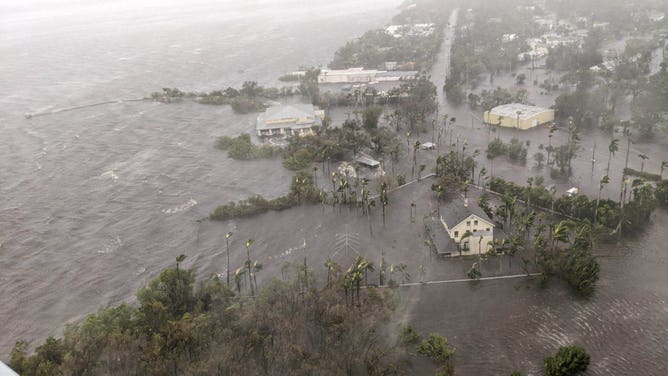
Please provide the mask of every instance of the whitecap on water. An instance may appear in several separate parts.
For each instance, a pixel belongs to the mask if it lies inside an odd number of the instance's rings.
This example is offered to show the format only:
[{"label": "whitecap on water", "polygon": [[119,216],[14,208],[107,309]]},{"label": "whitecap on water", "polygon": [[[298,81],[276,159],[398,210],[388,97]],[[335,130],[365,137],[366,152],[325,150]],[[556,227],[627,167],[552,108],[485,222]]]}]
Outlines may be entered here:
[{"label": "whitecap on water", "polygon": [[197,205],[197,201],[191,198],[190,200],[183,204],[175,207],[164,209],[161,210],[162,213],[168,214],[172,214],[182,212],[187,210]]},{"label": "whitecap on water", "polygon": [[101,177],[109,177],[114,181],[118,180],[119,178],[119,177],[115,172],[114,170],[109,170],[111,171],[103,172],[105,173],[101,174]]}]

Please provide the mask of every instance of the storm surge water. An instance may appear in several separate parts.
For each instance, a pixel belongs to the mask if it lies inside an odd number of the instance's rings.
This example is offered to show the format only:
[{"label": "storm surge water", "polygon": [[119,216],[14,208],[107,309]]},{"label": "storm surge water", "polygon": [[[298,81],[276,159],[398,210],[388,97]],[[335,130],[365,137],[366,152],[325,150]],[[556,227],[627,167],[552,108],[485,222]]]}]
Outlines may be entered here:
[{"label": "storm surge water", "polygon": [[[236,116],[228,106],[205,106],[189,103],[167,105],[148,101],[117,102],[122,99],[143,97],[165,86],[204,91],[239,85],[246,80],[255,80],[264,85],[279,86],[278,77],[300,66],[326,65],[337,47],[371,28],[383,26],[395,13],[399,1],[272,1],[268,0],[122,1],[107,2],[30,0],[0,4],[0,276],[1,359],[6,359],[15,339],[40,340],[50,334],[57,334],[62,325],[104,306],[132,298],[136,290],[174,260],[175,254],[188,253],[202,273],[222,272],[214,245],[220,240],[216,231],[201,232],[197,221],[218,204],[256,194],[272,197],[284,194],[291,174],[278,161],[237,163],[213,147],[216,136],[253,132],[255,115]],[[27,119],[24,114],[46,114]],[[104,105],[78,108],[96,102]]]},{"label": "storm surge water", "polygon": [[[268,86],[282,86],[277,77],[300,66],[325,65],[339,46],[369,29],[384,25],[395,13],[400,1],[263,0],[123,1],[96,3],[80,0],[32,0],[0,5],[0,210],[0,359],[6,360],[15,339],[28,339],[37,343],[98,308],[134,299],[134,293],[183,253],[188,255],[185,267],[196,267],[200,276],[225,272],[225,232],[233,231],[231,265],[243,263],[243,240],[254,237],[253,257],[266,263],[259,281],[280,276],[283,262],[300,261],[306,253],[314,270],[322,270],[317,251],[329,247],[332,257],[351,257],[359,251],[370,258],[384,253],[396,263],[417,252],[412,229],[392,225],[409,205],[392,212],[398,199],[392,196],[387,231],[378,224],[375,239],[366,236],[367,222],[355,214],[307,206],[229,222],[198,221],[220,204],[258,194],[271,198],[286,194],[292,174],[278,160],[234,161],[213,146],[220,135],[236,136],[254,129],[256,115],[235,115],[229,106],[207,106],[190,102],[166,104],[148,101],[122,102],[118,100],[143,97],[166,86],[188,91],[210,91],[252,80]],[[600,245],[601,280],[591,300],[578,300],[557,282],[542,290],[534,279],[516,279],[419,286],[399,290],[404,318],[422,332],[444,334],[456,349],[457,375],[500,375],[519,369],[530,375],[542,373],[542,359],[561,345],[580,344],[592,354],[591,375],[665,375],[668,337],[668,233],[663,230],[668,214],[658,209],[645,234],[622,245]],[[456,131],[469,137],[470,147],[484,150],[489,132],[475,125],[468,107],[446,108],[441,96],[440,111],[457,117]],[[493,173],[522,184],[537,171],[498,162]],[[461,263],[433,259],[432,266],[443,279],[462,279]],[[576,185],[589,195],[596,191],[598,172],[556,184],[561,189]],[[431,75],[438,87],[442,84],[453,39],[447,40]],[[667,153],[660,144],[637,145],[651,155]],[[582,153],[573,163],[589,171],[590,153]],[[544,142],[546,129],[528,135],[534,145]],[[430,198],[417,197],[420,214],[429,210]],[[25,113],[46,115],[25,119]],[[605,160],[605,149],[597,159]]]}]

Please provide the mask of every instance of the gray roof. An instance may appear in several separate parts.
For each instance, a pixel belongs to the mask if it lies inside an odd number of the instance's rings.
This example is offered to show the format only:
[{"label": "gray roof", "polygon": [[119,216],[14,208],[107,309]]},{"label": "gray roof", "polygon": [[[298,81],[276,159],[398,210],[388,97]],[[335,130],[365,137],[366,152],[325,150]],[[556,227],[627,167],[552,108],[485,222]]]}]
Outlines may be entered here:
[{"label": "gray roof", "polygon": [[437,254],[441,255],[449,253],[453,253],[457,251],[457,247],[455,241],[449,237],[447,233],[443,228],[440,221],[430,221],[426,222],[430,229],[430,236],[434,244]]},{"label": "gray roof", "polygon": [[474,214],[484,220],[488,221],[493,224],[494,223],[489,217],[478,205],[475,199],[469,198],[467,207],[465,206],[465,202],[463,198],[458,198],[445,204],[440,211],[441,216],[448,226],[452,227],[458,224],[472,214]]},{"label": "gray roof", "polygon": [[[312,104],[293,104],[289,105],[283,105],[270,107],[266,111],[258,116],[256,128],[259,129],[265,129],[282,128],[288,126],[312,126],[315,120],[315,111]],[[273,124],[267,124],[267,122],[278,122]],[[305,118],[305,122],[299,120]]]}]

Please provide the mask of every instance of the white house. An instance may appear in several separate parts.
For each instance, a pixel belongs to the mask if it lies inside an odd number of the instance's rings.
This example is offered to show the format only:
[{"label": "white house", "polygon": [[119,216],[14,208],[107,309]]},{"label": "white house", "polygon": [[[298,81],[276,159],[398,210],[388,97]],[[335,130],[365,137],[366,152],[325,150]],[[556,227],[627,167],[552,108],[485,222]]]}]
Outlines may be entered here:
[{"label": "white house", "polygon": [[437,249],[437,252],[442,255],[452,256],[465,255],[474,255],[487,252],[491,247],[490,243],[494,241],[495,237],[495,227],[493,222],[489,217],[475,202],[470,202],[467,198],[455,200],[445,205],[440,209],[440,221],[446,234],[448,239],[440,245],[441,249]]}]

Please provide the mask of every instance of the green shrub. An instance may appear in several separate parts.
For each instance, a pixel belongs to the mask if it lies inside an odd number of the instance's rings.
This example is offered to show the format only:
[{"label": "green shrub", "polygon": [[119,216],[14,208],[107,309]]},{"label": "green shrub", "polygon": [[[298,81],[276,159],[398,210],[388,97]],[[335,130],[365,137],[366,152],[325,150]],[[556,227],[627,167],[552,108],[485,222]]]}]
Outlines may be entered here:
[{"label": "green shrub", "polygon": [[219,149],[228,151],[228,157],[239,160],[250,160],[271,158],[279,154],[281,148],[269,145],[265,145],[257,146],[252,144],[250,134],[243,133],[237,137],[233,138],[226,136],[219,137],[216,143],[216,147]]},{"label": "green shrub", "polygon": [[405,346],[416,346],[420,343],[421,339],[421,335],[416,332],[410,325],[401,326],[399,336],[400,343]]},{"label": "green shrub", "polygon": [[576,346],[566,346],[560,348],[554,357],[549,357],[545,359],[545,368],[547,376],[575,376],[582,375],[587,369],[590,362],[590,356],[582,347]]},{"label": "green shrub", "polygon": [[430,334],[428,338],[420,343],[417,347],[418,354],[424,355],[429,357],[438,362],[445,362],[449,361],[455,350],[449,346],[445,337],[435,334]]},{"label": "green shrub", "polygon": [[599,265],[591,253],[588,249],[571,249],[565,253],[561,270],[562,277],[565,279],[573,291],[582,296],[590,296],[594,291],[600,269]]},{"label": "green shrub", "polygon": [[309,165],[315,161],[315,155],[307,149],[300,149],[296,151],[296,152],[284,159],[283,164],[284,167],[290,170],[295,171],[306,169]]},{"label": "green shrub", "polygon": [[231,106],[233,110],[237,113],[242,114],[246,114],[256,112],[263,112],[266,108],[262,99],[256,97],[252,98],[244,96],[239,96],[231,100]]},{"label": "green shrub", "polygon": [[406,183],[406,179],[404,175],[399,174],[396,178],[397,180],[397,185],[400,186],[405,185]]}]

